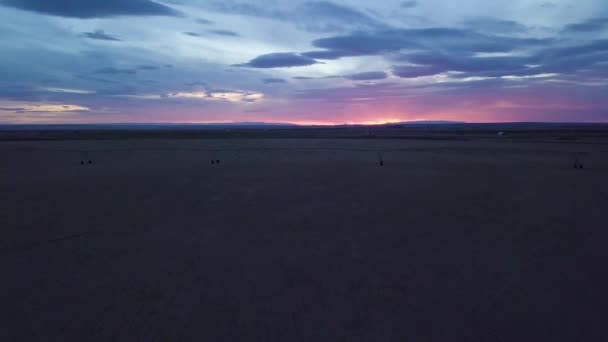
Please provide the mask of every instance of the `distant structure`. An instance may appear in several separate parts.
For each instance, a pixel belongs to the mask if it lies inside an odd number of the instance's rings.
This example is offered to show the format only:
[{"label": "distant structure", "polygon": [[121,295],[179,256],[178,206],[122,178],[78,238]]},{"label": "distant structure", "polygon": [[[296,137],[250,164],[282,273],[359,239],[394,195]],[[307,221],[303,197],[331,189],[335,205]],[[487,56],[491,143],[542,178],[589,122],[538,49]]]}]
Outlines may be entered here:
[{"label": "distant structure", "polygon": [[384,166],[384,161],[382,153],[378,152],[378,163],[380,167]]},{"label": "distant structure", "polygon": [[83,165],[86,163],[87,164],[91,164],[93,163],[89,156],[89,152],[87,151],[81,151],[81,157],[80,164]]},{"label": "distant structure", "polygon": [[574,159],[573,167],[576,169],[582,169],[584,168],[583,164],[580,160],[578,156],[575,156],[575,161]]}]

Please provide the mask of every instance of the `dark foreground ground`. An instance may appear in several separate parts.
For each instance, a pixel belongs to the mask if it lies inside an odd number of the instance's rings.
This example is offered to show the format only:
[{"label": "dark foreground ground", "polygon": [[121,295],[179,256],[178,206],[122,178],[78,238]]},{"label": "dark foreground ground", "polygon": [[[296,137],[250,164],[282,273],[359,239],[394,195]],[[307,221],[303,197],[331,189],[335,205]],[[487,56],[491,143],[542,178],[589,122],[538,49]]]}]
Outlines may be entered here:
[{"label": "dark foreground ground", "polygon": [[[608,145],[503,141],[332,140],[216,139],[212,140],[137,140],[18,142],[0,142],[0,341],[608,341],[608,270]],[[577,152],[585,169],[571,167]],[[385,161],[384,167],[377,166],[379,152]],[[81,156],[94,163],[80,165]],[[211,165],[210,159],[220,159],[220,165]]]}]

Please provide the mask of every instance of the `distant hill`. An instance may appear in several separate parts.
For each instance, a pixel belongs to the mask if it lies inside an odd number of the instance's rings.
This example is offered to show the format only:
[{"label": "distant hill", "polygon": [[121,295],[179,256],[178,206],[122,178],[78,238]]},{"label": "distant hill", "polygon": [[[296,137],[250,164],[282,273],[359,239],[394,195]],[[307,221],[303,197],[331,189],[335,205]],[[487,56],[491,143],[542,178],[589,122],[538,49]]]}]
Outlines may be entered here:
[{"label": "distant hill", "polygon": [[420,121],[409,121],[394,123],[390,123],[389,125],[393,124],[400,125],[430,125],[437,124],[441,125],[452,124],[466,124],[466,122],[462,121],[456,121],[436,120],[424,120]]},{"label": "distant hill", "polygon": [[245,128],[249,127],[254,128],[275,127],[297,127],[297,125],[288,123],[247,122],[229,122],[227,123],[137,123],[96,124],[16,124],[0,125],[0,130],[11,131],[20,131],[24,130],[33,131],[56,130],[148,130],[169,129],[174,130],[204,128]]}]

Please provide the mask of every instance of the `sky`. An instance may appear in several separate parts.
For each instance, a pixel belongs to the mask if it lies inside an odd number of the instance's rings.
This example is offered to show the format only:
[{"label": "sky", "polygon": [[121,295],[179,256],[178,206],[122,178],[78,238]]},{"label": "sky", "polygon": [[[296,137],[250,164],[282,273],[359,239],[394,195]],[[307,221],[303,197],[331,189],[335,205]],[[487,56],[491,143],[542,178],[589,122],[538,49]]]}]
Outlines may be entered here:
[{"label": "sky", "polygon": [[379,0],[289,1],[267,0],[0,0],[0,124],[274,122],[306,124],[368,124],[420,120],[449,120],[475,122],[547,121],[552,122],[608,122],[608,0],[521,0],[499,1],[475,0]]}]

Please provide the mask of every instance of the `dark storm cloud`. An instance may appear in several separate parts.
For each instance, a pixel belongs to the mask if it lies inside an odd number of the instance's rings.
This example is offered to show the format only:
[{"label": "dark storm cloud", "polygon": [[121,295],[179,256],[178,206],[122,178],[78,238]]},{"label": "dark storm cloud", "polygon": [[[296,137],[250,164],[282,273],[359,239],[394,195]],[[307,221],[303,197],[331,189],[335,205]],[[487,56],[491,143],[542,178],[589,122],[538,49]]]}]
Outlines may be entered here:
[{"label": "dark storm cloud", "polygon": [[150,0],[73,0],[0,0],[0,4],[34,12],[65,17],[88,18],[109,17],[125,15],[145,16],[156,15],[166,15],[173,16],[179,13],[169,7]]},{"label": "dark storm cloud", "polygon": [[107,34],[102,30],[95,30],[97,31],[90,32],[86,32],[82,33],[82,36],[86,37],[86,38],[99,40],[114,41],[120,41],[122,40],[114,36]]},{"label": "dark storm cloud", "polygon": [[344,77],[351,80],[359,81],[376,80],[380,80],[385,79],[387,78],[387,74],[385,72],[381,71],[374,71],[370,72],[365,72],[353,74],[345,76]]},{"label": "dark storm cloud", "polygon": [[490,18],[473,18],[465,21],[464,25],[472,29],[479,30],[484,32],[497,33],[521,33],[527,31],[527,27],[515,21],[511,20],[505,20]]},{"label": "dark storm cloud", "polygon": [[115,74],[113,75],[120,74],[135,74],[137,71],[134,69],[125,69],[110,67],[107,67],[96,70],[95,73],[100,74]]},{"label": "dark storm cloud", "polygon": [[266,78],[261,81],[265,84],[282,84],[287,83],[287,81],[283,79],[279,78]]},{"label": "dark storm cloud", "polygon": [[566,25],[564,28],[564,32],[581,33],[589,33],[593,32],[602,31],[608,28],[608,17],[603,17],[599,18],[593,18],[584,22]]},{"label": "dark storm cloud", "polygon": [[244,64],[238,64],[234,66],[260,68],[269,68],[292,67],[305,66],[312,65],[318,63],[317,61],[313,59],[306,56],[302,56],[294,53],[271,53],[269,54],[261,55]]},{"label": "dark storm cloud", "polygon": [[418,6],[418,1],[412,0],[408,1],[403,1],[400,3],[400,7],[405,8],[413,8]]},{"label": "dark storm cloud", "polygon": [[236,37],[241,36],[237,33],[232,31],[226,30],[210,30],[206,32],[208,32],[212,34],[224,36],[229,36]]}]

